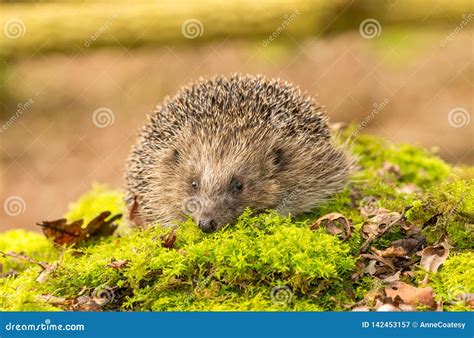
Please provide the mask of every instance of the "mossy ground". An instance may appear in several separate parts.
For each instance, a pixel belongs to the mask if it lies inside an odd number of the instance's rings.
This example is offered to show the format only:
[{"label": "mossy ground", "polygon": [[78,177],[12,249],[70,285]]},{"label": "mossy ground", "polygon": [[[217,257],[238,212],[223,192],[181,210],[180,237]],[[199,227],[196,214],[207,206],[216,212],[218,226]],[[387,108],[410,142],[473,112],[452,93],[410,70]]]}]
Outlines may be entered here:
[{"label": "mossy ground", "polygon": [[[300,215],[295,219],[279,216],[274,211],[254,216],[249,209],[242,215],[237,224],[210,235],[202,234],[190,220],[181,224],[176,234],[177,239],[173,248],[162,247],[162,238],[172,230],[156,227],[143,230],[129,229],[126,221],[121,223],[118,236],[92,240],[86,245],[77,248],[57,249],[42,234],[16,230],[0,234],[0,251],[23,253],[36,260],[59,264],[42,283],[36,282],[41,266],[9,257],[0,257],[4,277],[0,279],[0,309],[5,310],[57,310],[68,308],[82,295],[104,299],[101,310],[160,310],[246,310],[295,311],[345,310],[364,298],[368,292],[382,285],[375,277],[366,276],[357,280],[352,279],[363,240],[360,231],[365,219],[360,210],[360,202],[370,197],[382,208],[401,213],[407,207],[411,207],[406,214],[407,219],[421,229],[429,245],[446,239],[452,247],[449,257],[438,273],[431,274],[429,281],[439,299],[451,298],[444,310],[470,310],[466,304],[451,295],[474,293],[474,236],[472,227],[474,215],[474,170],[470,168],[453,168],[426,150],[409,145],[395,146],[375,137],[359,134],[351,149],[357,157],[360,168],[354,175],[349,187],[310,214]],[[105,210],[126,213],[121,193],[98,186],[72,206],[66,216],[70,221],[83,218],[86,222]],[[326,233],[324,229],[311,230],[309,226],[318,217],[331,212],[341,213],[351,221],[353,228],[351,236],[346,241]],[[401,237],[400,229],[394,228],[372,244],[380,249],[389,246],[392,241]],[[118,268],[107,266],[114,261],[124,262]],[[411,282],[416,283],[421,273],[418,269]]]}]

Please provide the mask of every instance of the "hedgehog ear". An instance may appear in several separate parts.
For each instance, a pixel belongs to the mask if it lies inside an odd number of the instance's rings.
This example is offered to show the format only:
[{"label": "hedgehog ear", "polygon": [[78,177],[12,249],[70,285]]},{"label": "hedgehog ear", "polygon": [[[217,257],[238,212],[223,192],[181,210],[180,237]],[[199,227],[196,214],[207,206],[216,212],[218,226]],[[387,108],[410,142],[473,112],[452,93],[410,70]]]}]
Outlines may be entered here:
[{"label": "hedgehog ear", "polygon": [[284,152],[281,148],[275,148],[272,150],[272,154],[271,156],[273,164],[277,167],[278,170],[282,170],[285,165],[286,159]]},{"label": "hedgehog ear", "polygon": [[179,162],[181,158],[181,154],[178,149],[174,149],[176,148],[172,149],[171,154],[171,159],[173,162],[174,163],[179,163]]}]

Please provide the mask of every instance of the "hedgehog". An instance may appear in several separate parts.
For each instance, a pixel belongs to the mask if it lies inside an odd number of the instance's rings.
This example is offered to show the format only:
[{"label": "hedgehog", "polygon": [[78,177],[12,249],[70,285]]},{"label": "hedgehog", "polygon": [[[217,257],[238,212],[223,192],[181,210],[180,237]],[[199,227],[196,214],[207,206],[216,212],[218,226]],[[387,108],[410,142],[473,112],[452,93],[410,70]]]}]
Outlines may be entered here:
[{"label": "hedgehog", "polygon": [[137,208],[136,213],[148,225],[170,226],[191,217],[203,232],[209,233],[233,224],[247,207],[257,214],[272,209],[283,215],[296,215],[313,210],[332,195],[342,190],[346,184],[351,171],[353,161],[346,148],[336,144],[331,135],[327,117],[313,99],[288,82],[257,76],[235,74],[229,77],[219,76],[201,79],[184,87],[173,97],[167,97],[161,105],[155,108],[141,132],[128,158],[125,173],[127,205],[131,208]]}]

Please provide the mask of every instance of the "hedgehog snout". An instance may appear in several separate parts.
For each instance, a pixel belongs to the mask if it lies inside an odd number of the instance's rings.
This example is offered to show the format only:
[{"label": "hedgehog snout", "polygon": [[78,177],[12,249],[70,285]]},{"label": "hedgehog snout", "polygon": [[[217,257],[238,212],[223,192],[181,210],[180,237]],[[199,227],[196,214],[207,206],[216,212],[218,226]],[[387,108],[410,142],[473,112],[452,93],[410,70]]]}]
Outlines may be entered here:
[{"label": "hedgehog snout", "polygon": [[213,219],[207,218],[203,218],[205,219],[201,219],[198,221],[198,225],[201,230],[206,233],[210,233],[216,231],[217,229],[217,222]]}]

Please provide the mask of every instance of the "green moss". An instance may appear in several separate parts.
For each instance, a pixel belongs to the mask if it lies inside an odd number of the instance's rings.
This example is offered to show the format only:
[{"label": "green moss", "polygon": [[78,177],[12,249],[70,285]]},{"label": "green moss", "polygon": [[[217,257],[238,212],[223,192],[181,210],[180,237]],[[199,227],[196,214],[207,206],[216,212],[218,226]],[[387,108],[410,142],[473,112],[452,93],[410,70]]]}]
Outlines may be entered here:
[{"label": "green moss", "polygon": [[457,178],[453,178],[452,181],[443,182],[428,189],[422,197],[411,203],[412,208],[407,214],[408,219],[421,225],[431,223],[424,228],[423,232],[427,237],[429,243],[434,243],[444,236],[447,236],[453,246],[460,250],[474,248],[474,180],[464,180]]},{"label": "green moss", "polygon": [[[35,286],[41,293],[50,294],[56,290],[55,296],[70,297],[79,294],[83,287],[98,288],[110,287],[119,289],[124,286],[129,294],[113,306],[122,309],[144,310],[237,309],[260,310],[267,308],[282,309],[329,309],[332,300],[327,297],[319,301],[308,299],[308,295],[322,296],[334,289],[339,289],[354,267],[355,258],[349,254],[349,246],[335,237],[319,231],[311,231],[304,223],[292,223],[289,218],[283,218],[273,213],[254,216],[248,210],[236,225],[220,232],[196,239],[195,225],[189,222],[181,227],[177,235],[179,239],[175,249],[162,248],[160,237],[170,231],[159,228],[135,231],[123,238],[108,238],[99,244],[80,249],[65,251],[59,267],[45,283]],[[284,285],[293,301],[282,305],[273,303],[271,298],[272,288]],[[127,267],[118,270],[107,267],[113,257],[118,260],[129,260]],[[25,294],[25,289],[14,289],[13,280],[7,279],[2,294],[10,292]]]},{"label": "green moss", "polygon": [[[12,230],[0,235],[0,251],[8,253],[9,252],[22,253],[38,261],[46,262],[57,259],[58,253],[53,247],[53,246],[41,233],[25,231],[26,230]],[[18,272],[22,271],[30,265],[30,263],[9,257],[4,257],[0,254],[0,273],[6,273],[11,270]]]},{"label": "green moss", "polygon": [[359,158],[359,163],[365,170],[361,172],[360,178],[371,179],[378,176],[377,172],[381,169],[384,162],[399,165],[401,176],[396,182],[397,186],[406,183],[412,183],[420,187],[426,187],[439,182],[444,179],[450,174],[451,170],[450,166],[434,155],[433,153],[422,148],[406,144],[400,145],[394,145],[389,143],[383,139],[369,135],[359,135],[353,145],[353,151]]},{"label": "green moss", "polygon": [[446,261],[438,273],[430,276],[434,290],[436,291],[436,298],[443,301],[445,304],[445,309],[453,311],[466,311],[473,310],[466,304],[466,300],[474,294],[474,252],[467,252],[455,255],[446,260]]},{"label": "green moss", "polygon": [[[173,249],[163,248],[161,241],[171,230],[158,227],[119,233],[115,236],[92,242],[86,247],[59,251],[40,235],[22,231],[14,231],[0,234],[0,251],[24,252],[37,260],[59,263],[59,267],[42,283],[35,282],[40,266],[1,257],[4,272],[11,268],[21,273],[18,277],[0,278],[0,297],[5,310],[48,310],[52,306],[38,301],[37,295],[52,295],[72,299],[80,295],[92,295],[102,290],[114,299],[103,308],[110,310],[192,310],[236,310],[305,311],[344,310],[351,304],[362,299],[368,291],[380,286],[380,281],[367,276],[355,281],[351,279],[363,240],[360,231],[366,220],[360,210],[362,200],[367,197],[374,198],[379,207],[402,213],[405,208],[411,208],[406,214],[407,220],[422,228],[430,244],[446,237],[452,246],[451,257],[439,273],[432,276],[433,285],[441,298],[455,287],[467,288],[472,293],[472,269],[474,185],[472,168],[452,168],[431,152],[409,145],[396,146],[374,136],[358,135],[351,149],[358,158],[360,169],[354,174],[349,187],[312,212],[293,219],[282,217],[271,211],[256,216],[247,209],[235,224],[213,234],[203,234],[191,220],[181,223],[176,233],[177,239]],[[103,211],[126,214],[122,193],[102,186],[96,186],[72,205],[65,217],[69,220],[85,219],[86,223]],[[309,227],[318,217],[332,212],[342,213],[352,223],[352,235],[344,241],[326,233],[323,228],[313,232]],[[403,236],[403,230],[396,226],[371,244],[381,250]],[[127,265],[117,270],[106,266],[113,260],[127,260]],[[403,192],[399,190],[408,183],[419,188],[417,192]],[[461,309],[466,306],[455,302],[448,304],[450,310]],[[391,171],[386,169],[387,163],[397,169]]]},{"label": "green moss", "polygon": [[9,278],[3,278],[0,283],[0,311],[58,311],[58,308],[44,302],[37,298],[41,293],[38,287],[38,283],[35,280],[41,270],[39,266],[27,268],[18,278],[7,277]]}]

